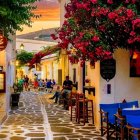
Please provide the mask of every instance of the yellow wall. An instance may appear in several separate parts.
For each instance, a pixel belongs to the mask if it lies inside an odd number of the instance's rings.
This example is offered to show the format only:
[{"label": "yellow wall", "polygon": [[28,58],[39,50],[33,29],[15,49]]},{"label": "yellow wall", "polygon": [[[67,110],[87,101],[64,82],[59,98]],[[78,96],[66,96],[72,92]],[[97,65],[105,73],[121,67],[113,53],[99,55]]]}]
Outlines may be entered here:
[{"label": "yellow wall", "polygon": [[5,51],[0,51],[0,59],[1,57],[0,62],[0,66],[3,66],[5,71],[6,61],[6,56]]}]

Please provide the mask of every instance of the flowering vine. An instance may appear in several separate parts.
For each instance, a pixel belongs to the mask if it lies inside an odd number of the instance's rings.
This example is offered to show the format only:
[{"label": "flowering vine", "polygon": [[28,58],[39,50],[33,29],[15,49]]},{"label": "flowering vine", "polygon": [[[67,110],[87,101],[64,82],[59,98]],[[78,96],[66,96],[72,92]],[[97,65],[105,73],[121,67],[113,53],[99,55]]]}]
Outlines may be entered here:
[{"label": "flowering vine", "polygon": [[55,53],[61,49],[62,48],[60,48],[57,46],[52,46],[50,47],[46,47],[42,50],[35,54],[34,54],[33,58],[29,61],[29,68],[32,68],[34,64],[39,63],[40,63],[41,59],[45,56]]},{"label": "flowering vine", "polygon": [[56,32],[58,33],[52,35],[53,39],[58,40],[58,46],[61,48],[66,49],[69,56],[70,62],[74,63],[80,60],[83,64],[85,60],[89,60],[93,65],[95,61],[112,58],[113,51],[118,48],[125,48],[131,50],[139,50],[140,36],[140,4],[139,0],[71,0],[65,7],[66,11],[65,16],[65,20],[61,28]]}]

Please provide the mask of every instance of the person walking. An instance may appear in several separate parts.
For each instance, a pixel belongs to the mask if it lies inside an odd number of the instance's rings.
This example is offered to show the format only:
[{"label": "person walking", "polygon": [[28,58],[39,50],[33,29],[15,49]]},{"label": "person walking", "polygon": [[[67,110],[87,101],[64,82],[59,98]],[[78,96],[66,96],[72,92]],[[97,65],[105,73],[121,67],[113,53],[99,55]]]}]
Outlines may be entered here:
[{"label": "person walking", "polygon": [[24,79],[25,89],[27,91],[28,91],[29,79],[27,75],[26,75]]}]

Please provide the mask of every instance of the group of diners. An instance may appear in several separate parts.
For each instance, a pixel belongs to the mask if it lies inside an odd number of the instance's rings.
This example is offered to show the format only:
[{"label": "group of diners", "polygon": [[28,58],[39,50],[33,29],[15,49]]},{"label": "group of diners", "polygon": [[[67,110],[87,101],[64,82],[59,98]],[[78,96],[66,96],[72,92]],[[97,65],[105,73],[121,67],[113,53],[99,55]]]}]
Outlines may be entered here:
[{"label": "group of diners", "polygon": [[[53,86],[57,84],[56,83],[54,79],[53,80],[49,79],[44,80],[42,79],[37,79],[39,80],[35,80],[34,85],[34,87],[40,89],[40,88],[53,89]],[[51,92],[51,91],[50,90],[50,92]]]},{"label": "group of diners", "polygon": [[128,102],[119,103],[109,104],[100,104],[100,108],[101,126],[101,134],[102,136],[106,135],[107,136],[107,140],[110,140],[113,135],[116,140],[118,139],[123,140],[140,140],[140,110],[139,106],[138,101],[132,101]]}]

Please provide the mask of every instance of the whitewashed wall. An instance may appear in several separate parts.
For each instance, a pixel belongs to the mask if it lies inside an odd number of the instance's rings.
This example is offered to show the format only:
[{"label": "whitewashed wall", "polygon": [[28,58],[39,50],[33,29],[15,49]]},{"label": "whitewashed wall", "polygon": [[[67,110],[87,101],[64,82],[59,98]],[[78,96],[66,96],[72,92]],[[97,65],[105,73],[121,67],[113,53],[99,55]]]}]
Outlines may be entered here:
[{"label": "whitewashed wall", "polygon": [[[99,104],[102,103],[109,103],[122,102],[124,98],[125,99],[128,101],[137,100],[140,102],[140,78],[138,77],[133,78],[129,76],[130,67],[129,60],[130,62],[130,58],[129,51],[128,51],[121,49],[117,49],[114,54],[114,58],[116,59],[116,74],[114,78],[108,82],[105,81],[100,75],[100,64],[98,61],[95,65],[95,69],[90,69],[90,67],[88,64],[88,76],[91,79],[92,83],[95,87],[96,94],[95,97],[92,95],[88,95],[94,102],[95,120],[95,125],[99,128],[100,117],[99,114]],[[111,94],[107,94],[107,87],[106,89],[107,84],[111,84]]]},{"label": "whitewashed wall", "polygon": [[139,100],[140,103],[140,77],[130,77],[129,75],[130,69],[130,65],[129,63],[130,59],[130,55],[128,51],[124,50],[120,50],[122,49],[115,51],[115,56],[117,64],[117,72],[115,78],[115,98],[114,96],[115,102],[119,102],[123,100],[124,98],[128,101],[133,100]]},{"label": "whitewashed wall", "polygon": [[[103,79],[101,77],[101,102],[104,103],[122,102],[125,98],[127,101],[134,100],[139,100],[140,102],[140,77],[131,77],[129,76],[130,70],[130,56],[129,51],[123,50],[124,49],[119,49],[115,51],[114,57],[116,60],[116,72],[115,79],[114,77],[111,81],[107,82]],[[103,90],[107,83],[111,84],[111,94],[106,94]]]},{"label": "whitewashed wall", "polygon": [[29,52],[37,52],[43,49],[43,46],[52,46],[57,44],[54,42],[40,41],[35,40],[23,39],[16,39],[16,49],[19,50],[20,50],[20,45],[23,44],[24,46],[24,50],[28,51]]},{"label": "whitewashed wall", "polygon": [[[57,44],[54,42],[39,41],[35,40],[23,39],[16,39],[16,48],[19,52],[20,50],[20,45],[23,44],[24,46],[24,50],[28,52],[34,52],[36,53],[43,49],[43,46],[53,46]],[[46,74],[45,68],[41,67],[43,68],[43,73],[35,71],[33,73],[31,69],[30,73],[28,70],[30,68],[26,67],[23,67],[23,70],[24,74],[29,76],[29,78],[33,80],[34,78],[34,73],[39,73],[39,79],[40,78],[46,79],[45,78],[47,77],[45,76]],[[42,74],[40,76],[40,73]]]},{"label": "whitewashed wall", "polygon": [[15,70],[16,72],[15,68],[15,64],[16,52],[16,44],[15,39],[16,41],[16,36],[14,35],[12,36],[10,36],[10,37],[12,41],[8,41],[8,44],[5,50],[6,54],[4,62],[5,60],[6,62],[6,66],[5,64],[6,72],[6,111],[9,111],[10,109],[10,96],[11,92],[10,91],[10,87],[12,87],[14,82],[15,82]]}]

